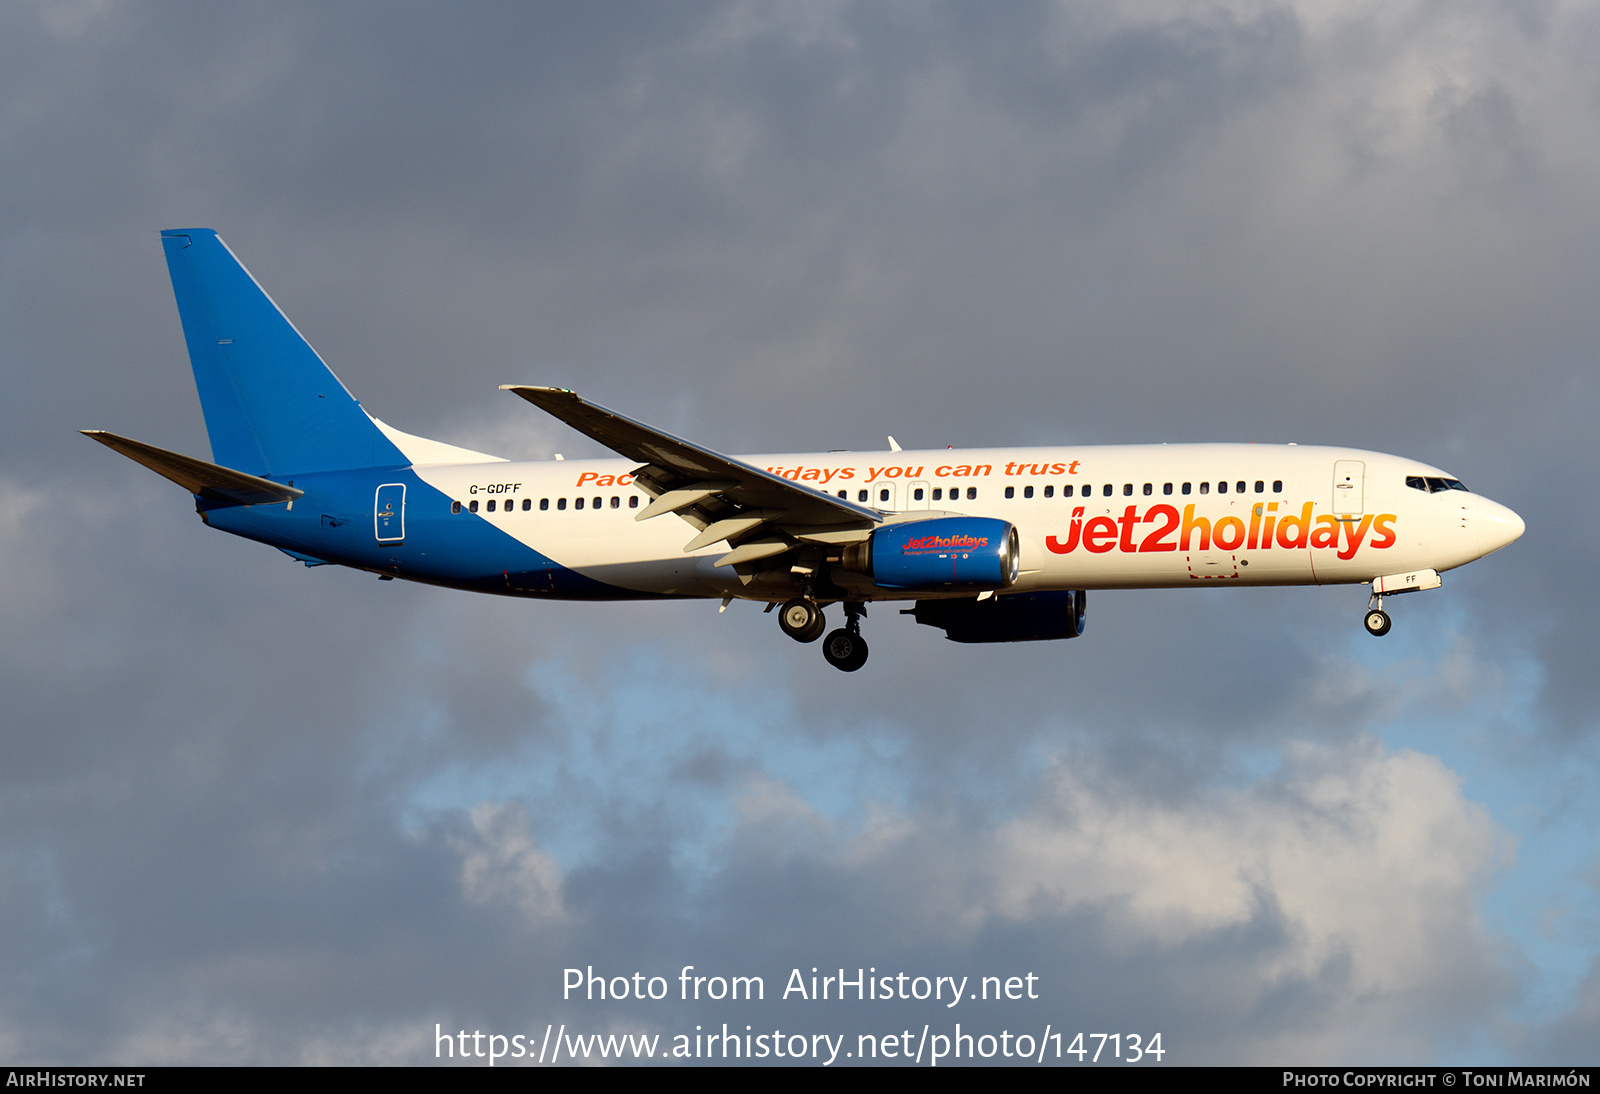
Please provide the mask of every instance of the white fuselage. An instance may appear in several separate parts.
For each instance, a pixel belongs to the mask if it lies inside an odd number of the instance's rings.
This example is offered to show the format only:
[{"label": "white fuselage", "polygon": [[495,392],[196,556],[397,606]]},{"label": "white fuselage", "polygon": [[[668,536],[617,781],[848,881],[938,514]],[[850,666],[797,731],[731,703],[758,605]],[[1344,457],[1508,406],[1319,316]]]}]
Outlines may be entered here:
[{"label": "white fuselage", "polygon": [[[1179,444],[810,454],[738,457],[741,461],[795,482],[906,519],[910,514],[983,516],[1009,521],[1020,533],[1021,571],[1011,591],[1355,583],[1402,572],[1455,568],[1506,545],[1522,533],[1523,523],[1511,510],[1462,489],[1431,492],[1407,486],[1407,478],[1444,479],[1445,472],[1410,460],[1369,451],[1296,445]],[[696,530],[670,515],[635,520],[651,498],[632,484],[630,461],[611,459],[415,466],[415,474],[475,514],[569,570],[636,593],[771,598],[777,594],[768,581],[752,586],[714,561],[728,552],[726,542],[683,551]],[[906,599],[920,594],[866,585],[866,598]]]}]

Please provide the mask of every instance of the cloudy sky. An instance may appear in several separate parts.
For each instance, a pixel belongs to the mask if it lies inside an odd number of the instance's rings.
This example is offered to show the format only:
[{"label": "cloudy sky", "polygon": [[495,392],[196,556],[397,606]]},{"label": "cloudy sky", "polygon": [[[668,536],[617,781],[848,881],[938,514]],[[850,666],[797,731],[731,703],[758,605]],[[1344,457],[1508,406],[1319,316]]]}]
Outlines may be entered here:
[{"label": "cloudy sky", "polygon": [[[857,1033],[1160,1033],[1167,1063],[1595,1063],[1600,1042],[1600,682],[1591,634],[1600,603],[1592,490],[1600,393],[1600,7],[1571,2],[648,3],[243,5],[36,0],[0,7],[0,1060],[16,1062],[430,1062],[438,1029],[511,1035],[718,1032]],[[75,434],[99,427],[204,457],[209,453],[156,232],[215,227],[373,413],[409,432],[522,458],[598,450],[495,385],[553,383],[728,452],[917,446],[1225,440],[1346,444],[1436,463],[1526,517],[1525,538],[1393,608],[1393,634],[1368,638],[1357,588],[1094,593],[1081,641],[972,648],[881,609],[868,622],[872,664],[844,676],[749,606],[505,602],[297,563],[201,526],[182,491]],[[972,978],[1035,975],[1037,1000],[826,1004],[779,998],[793,968]],[[660,1002],[563,1000],[564,968],[671,979]],[[679,1002],[683,969],[764,977],[764,1002]]]}]

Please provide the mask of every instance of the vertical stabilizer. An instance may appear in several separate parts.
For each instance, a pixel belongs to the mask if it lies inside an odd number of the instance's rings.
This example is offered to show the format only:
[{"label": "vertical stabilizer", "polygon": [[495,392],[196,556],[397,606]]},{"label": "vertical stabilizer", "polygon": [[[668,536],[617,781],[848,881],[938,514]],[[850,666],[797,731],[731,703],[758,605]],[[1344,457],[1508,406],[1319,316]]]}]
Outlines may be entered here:
[{"label": "vertical stabilizer", "polygon": [[297,473],[365,467],[398,466],[410,463],[382,432],[214,231],[207,229],[163,230],[162,240],[215,463],[254,475],[281,478]]}]

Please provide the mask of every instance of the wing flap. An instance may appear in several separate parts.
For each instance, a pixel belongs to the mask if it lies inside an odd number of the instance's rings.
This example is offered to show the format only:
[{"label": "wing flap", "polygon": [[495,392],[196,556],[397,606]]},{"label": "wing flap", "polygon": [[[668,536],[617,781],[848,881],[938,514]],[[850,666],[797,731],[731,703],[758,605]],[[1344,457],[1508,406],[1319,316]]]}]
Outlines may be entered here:
[{"label": "wing flap", "polygon": [[763,512],[721,519],[709,525],[683,547],[684,553],[689,553],[723,540],[734,542],[765,524],[776,520]]},{"label": "wing flap", "polygon": [[635,517],[635,521],[641,521],[670,512],[675,513],[735,487],[737,483],[700,484],[692,487],[669,490],[654,497],[650,504]]},{"label": "wing flap", "polygon": [[784,539],[771,539],[749,542],[737,547],[715,561],[714,566],[734,566],[745,563],[750,563],[783,554],[792,549],[794,545],[791,541]]}]

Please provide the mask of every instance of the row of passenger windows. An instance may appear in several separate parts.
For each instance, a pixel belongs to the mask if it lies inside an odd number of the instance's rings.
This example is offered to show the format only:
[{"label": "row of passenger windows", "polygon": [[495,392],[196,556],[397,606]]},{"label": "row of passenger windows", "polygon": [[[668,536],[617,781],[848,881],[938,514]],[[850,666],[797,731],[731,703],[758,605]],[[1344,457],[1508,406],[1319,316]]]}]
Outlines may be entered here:
[{"label": "row of passenger windows", "polygon": [[1438,493],[1453,490],[1470,492],[1461,481],[1455,479],[1436,477],[1407,476],[1405,480],[1407,487],[1430,493]]},{"label": "row of passenger windows", "polygon": [[[598,510],[606,507],[607,498],[595,495],[591,500],[580,496],[572,500],[572,509],[584,510],[588,501],[591,509]],[[516,499],[504,499],[499,508],[506,512],[513,512],[517,507]],[[609,499],[609,509],[619,509],[623,506],[621,496],[612,495]],[[628,496],[626,508],[637,509],[639,505],[639,496],[635,494]],[[466,505],[466,512],[479,513],[480,504],[478,500],[470,500]],[[497,499],[489,499],[484,504],[484,511],[492,513],[497,511]],[[524,512],[533,510],[533,498],[522,498],[520,508]],[[568,508],[568,498],[555,499],[555,509],[562,512]],[[540,511],[551,510],[551,498],[541,498],[538,505]],[[452,501],[451,513],[459,514],[464,510],[461,501]]]},{"label": "row of passenger windows", "polygon": [[[1247,493],[1251,484],[1246,480],[1237,480],[1231,485],[1234,493]],[[1114,484],[1107,483],[1101,486],[1101,497],[1111,497],[1117,492]],[[1092,497],[1096,488],[1091,485],[1084,485],[1078,488],[1080,497]],[[1219,481],[1214,485],[1218,494],[1227,494],[1230,490],[1230,482]],[[1155,491],[1155,483],[1143,483],[1140,492],[1143,496],[1152,496]],[[1121,487],[1121,495],[1133,496],[1135,492],[1135,483],[1124,483]],[[1061,486],[1061,497],[1073,498],[1075,488],[1073,484]],[[1022,487],[1022,498],[1027,499],[1035,497],[1035,486],[1029,485]],[[1253,485],[1255,494],[1266,493],[1266,480],[1256,480]],[[1205,495],[1211,492],[1212,486],[1211,482],[1200,482],[1198,486],[1198,494]],[[1179,491],[1183,495],[1189,495],[1194,492],[1194,483],[1183,482]],[[1271,487],[1271,493],[1278,494],[1283,493],[1283,480],[1273,480]],[[1165,497],[1174,494],[1174,483],[1162,483],[1161,492]],[[1055,486],[1047,485],[1042,488],[1042,497],[1054,498]],[[1010,500],[1016,496],[1016,486],[1006,486],[1005,497]]]},{"label": "row of passenger windows", "polygon": [[[577,510],[606,508],[608,498],[601,496],[589,498],[579,497],[572,499],[572,509]],[[519,506],[515,499],[489,499],[482,503],[484,512],[513,511]],[[1095,486],[1067,484],[1060,487],[1060,497],[1093,497]],[[931,502],[946,501],[946,488],[936,487],[931,489]],[[1452,484],[1437,489],[1466,489],[1458,481],[1428,479],[1428,485],[1436,482]],[[913,501],[922,503],[927,497],[926,489],[919,486],[911,491]],[[1243,479],[1231,484],[1234,493],[1246,493],[1250,484]],[[856,499],[860,504],[869,502],[873,491],[859,488]],[[962,500],[962,488],[949,487],[948,501]],[[1116,493],[1116,487],[1108,482],[1101,487],[1101,496],[1110,497]],[[978,500],[978,487],[965,487],[965,500]],[[622,509],[622,496],[609,496],[609,509]],[[1041,494],[1046,499],[1056,497],[1055,485],[1044,485]],[[879,488],[879,502],[891,502],[891,488]],[[555,498],[555,510],[564,512],[568,507],[568,498]],[[1216,493],[1225,494],[1230,491],[1230,482],[1220,481],[1216,483]],[[1122,496],[1134,496],[1135,484],[1123,483],[1121,489]],[[627,509],[638,509],[639,494],[627,496]],[[1035,486],[1022,486],[1022,497],[1029,500],[1035,496]],[[523,498],[520,502],[521,512],[533,510],[533,498]],[[475,499],[466,503],[466,512],[480,512],[480,502]],[[1212,485],[1209,481],[1198,483],[1198,494],[1210,494]],[[1145,497],[1154,495],[1154,483],[1143,483],[1141,492]],[[537,505],[540,511],[551,510],[551,499],[542,497]],[[1193,492],[1194,484],[1185,481],[1178,492],[1188,496]],[[1266,493],[1265,480],[1256,480],[1253,492]],[[1162,483],[1162,495],[1174,494],[1174,483]],[[1407,485],[1427,490],[1420,479],[1408,478]],[[451,511],[456,514],[463,512],[463,502],[453,500]],[[1006,486],[1006,499],[1016,498],[1016,486]],[[1282,493],[1282,480],[1273,480],[1272,493]],[[841,490],[836,493],[840,499],[847,499],[849,491]]]},{"label": "row of passenger windows", "polygon": [[[888,502],[892,500],[892,491],[888,488],[879,488],[879,501]],[[953,501],[961,499],[961,488],[952,487],[948,489],[948,499]],[[912,492],[912,496],[915,501],[923,501],[926,496],[924,487],[917,487]],[[978,487],[966,487],[966,500],[978,500]],[[864,503],[868,501],[871,493],[868,489],[857,490],[857,501]],[[944,488],[932,488],[932,500],[937,501],[944,500]],[[837,491],[837,496],[842,499],[847,498],[847,491]]]}]

